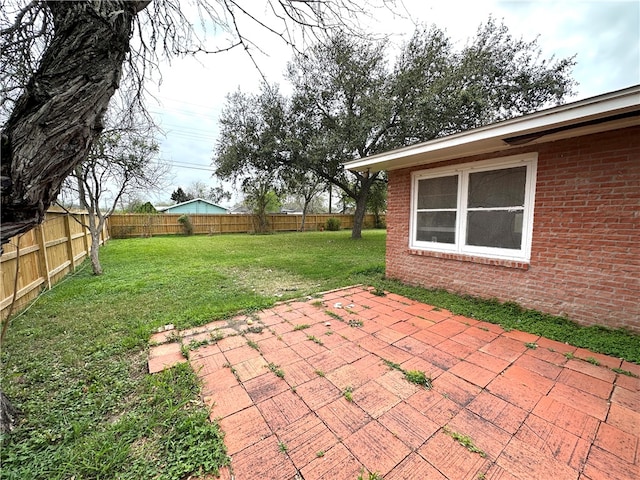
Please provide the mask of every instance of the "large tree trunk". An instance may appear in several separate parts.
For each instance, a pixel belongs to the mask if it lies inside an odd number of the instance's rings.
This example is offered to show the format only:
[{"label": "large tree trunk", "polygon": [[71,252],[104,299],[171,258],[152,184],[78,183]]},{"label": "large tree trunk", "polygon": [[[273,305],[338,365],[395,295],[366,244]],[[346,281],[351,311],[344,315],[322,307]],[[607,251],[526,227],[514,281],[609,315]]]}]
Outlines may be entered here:
[{"label": "large tree trunk", "polygon": [[95,2],[48,2],[48,7],[53,17],[55,32],[52,42],[45,51],[40,66],[24,90],[2,132],[1,145],[1,221],[0,246],[13,236],[29,230],[43,220],[45,212],[58,194],[64,179],[70,174],[74,167],[86,158],[93,141],[102,129],[102,117],[114,92],[118,87],[132,32],[134,16],[143,4],[137,2],[119,0]]},{"label": "large tree trunk", "polygon": [[361,180],[361,186],[356,199],[356,208],[354,214],[352,233],[351,238],[354,239],[360,239],[362,236],[362,230],[366,213],[368,197],[371,187],[378,177],[378,173],[372,174],[366,173]]}]

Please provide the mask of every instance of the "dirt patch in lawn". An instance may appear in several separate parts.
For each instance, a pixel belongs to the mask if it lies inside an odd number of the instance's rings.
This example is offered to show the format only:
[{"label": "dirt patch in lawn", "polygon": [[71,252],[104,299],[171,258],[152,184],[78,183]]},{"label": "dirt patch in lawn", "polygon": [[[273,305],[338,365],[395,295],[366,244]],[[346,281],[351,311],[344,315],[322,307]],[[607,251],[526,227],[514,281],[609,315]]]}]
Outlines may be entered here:
[{"label": "dirt patch in lawn", "polygon": [[256,293],[262,296],[282,298],[293,298],[297,296],[306,295],[316,291],[320,284],[282,270],[251,267],[232,267],[224,270],[224,273],[230,277],[236,286]]}]

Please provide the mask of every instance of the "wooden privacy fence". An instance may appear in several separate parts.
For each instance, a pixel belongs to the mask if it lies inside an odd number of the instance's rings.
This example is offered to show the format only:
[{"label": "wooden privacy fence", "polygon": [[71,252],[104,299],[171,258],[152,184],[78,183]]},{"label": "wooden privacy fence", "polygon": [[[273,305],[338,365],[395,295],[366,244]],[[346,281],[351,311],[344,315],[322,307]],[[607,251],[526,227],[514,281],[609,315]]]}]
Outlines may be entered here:
[{"label": "wooden privacy fence", "polygon": [[[182,225],[177,221],[181,214],[117,214],[109,217],[109,232],[111,238],[147,237],[157,235],[183,234]],[[254,216],[246,214],[188,214],[195,234],[251,233],[255,232]],[[329,218],[338,218],[342,229],[350,229],[353,225],[353,215],[347,214],[307,214],[305,221],[304,231],[322,230]],[[302,215],[288,214],[272,214],[267,216],[270,232],[300,231],[302,223]],[[375,222],[373,215],[366,215],[364,224],[366,229],[373,227]]]},{"label": "wooden privacy fence", "polygon": [[[49,289],[67,274],[74,271],[88,255],[91,242],[89,230],[84,228],[73,216],[88,224],[88,217],[86,213],[69,214],[58,211],[48,211],[42,224],[20,236],[13,237],[8,244],[4,244],[4,251],[0,258],[0,270],[2,291],[0,293],[0,314],[3,319],[8,315],[10,306],[13,300],[15,287],[15,300],[14,311],[18,310],[36,297],[43,288]],[[105,228],[100,239],[102,244],[108,237]],[[16,268],[18,273],[16,282]]]}]

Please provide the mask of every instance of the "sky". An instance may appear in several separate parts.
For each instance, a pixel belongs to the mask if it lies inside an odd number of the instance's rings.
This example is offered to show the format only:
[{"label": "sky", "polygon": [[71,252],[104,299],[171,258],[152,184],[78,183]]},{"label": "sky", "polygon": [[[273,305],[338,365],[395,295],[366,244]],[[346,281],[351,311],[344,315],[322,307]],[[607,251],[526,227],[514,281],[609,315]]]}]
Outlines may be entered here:
[{"label": "sky", "polygon": [[[507,26],[511,35],[529,41],[537,38],[544,58],[563,58],[575,55],[576,65],[573,70],[573,77],[577,82],[576,95],[566,100],[574,101],[640,84],[640,0],[516,0],[508,1],[472,0],[397,0],[396,15],[382,9],[371,12],[371,18],[362,20],[362,25],[367,31],[390,35],[391,45],[399,45],[413,33],[415,23],[434,24],[445,32],[458,48],[462,48],[475,34],[479,25],[491,16]],[[165,135],[158,137],[161,159],[171,164],[170,182],[166,190],[151,197],[154,203],[168,202],[172,191],[179,187],[186,189],[197,180],[213,187],[221,184],[213,177],[212,158],[219,132],[218,120],[228,94],[239,89],[245,93],[258,93],[262,77],[248,56],[242,49],[229,52],[171,60],[170,64],[160,64],[161,84],[157,76],[146,85],[153,98],[148,103],[148,108]],[[254,26],[247,26],[249,35],[267,55],[256,51],[254,58],[267,80],[281,85],[281,90],[286,91],[285,69],[292,56],[291,48],[273,35]]]}]

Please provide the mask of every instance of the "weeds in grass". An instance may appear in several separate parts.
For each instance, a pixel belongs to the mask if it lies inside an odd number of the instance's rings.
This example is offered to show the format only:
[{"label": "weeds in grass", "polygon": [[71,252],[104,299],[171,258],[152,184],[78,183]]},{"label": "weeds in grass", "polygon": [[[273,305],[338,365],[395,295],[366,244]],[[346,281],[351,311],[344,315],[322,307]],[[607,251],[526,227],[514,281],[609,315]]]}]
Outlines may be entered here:
[{"label": "weeds in grass", "polygon": [[534,349],[534,350],[538,348],[538,347],[537,343],[533,342],[527,342],[524,344],[526,348],[530,349]]},{"label": "weeds in grass", "polygon": [[565,352],[563,355],[566,357],[564,358],[571,360],[576,358],[574,354],[571,352]]},{"label": "weeds in grass", "polygon": [[599,366],[602,364],[599,361],[593,357],[588,357],[584,360],[587,362],[594,365]]},{"label": "weeds in grass", "polygon": [[321,370],[315,370],[315,372],[314,373],[320,377],[325,377],[325,373]]},{"label": "weeds in grass", "polygon": [[264,328],[263,326],[259,325],[250,325],[245,331],[245,333],[251,333],[260,334],[263,332]]},{"label": "weeds in grass", "polygon": [[256,350],[259,351],[260,349],[259,344],[258,346],[257,342],[251,340],[247,340],[247,345]]},{"label": "weeds in grass", "polygon": [[324,457],[325,453],[325,451],[321,450],[317,452],[316,453],[316,457],[319,458]]},{"label": "weeds in grass", "polygon": [[350,321],[349,319],[348,325],[355,328],[362,327],[364,323],[362,322],[364,321],[360,320],[351,319]]},{"label": "weeds in grass", "polygon": [[321,308],[325,306],[321,300],[317,300],[311,303],[311,305],[315,307]]},{"label": "weeds in grass", "polygon": [[288,449],[288,446],[283,442],[278,442],[278,447],[280,452],[283,453],[287,453]]},{"label": "weeds in grass", "polygon": [[630,371],[619,368],[612,368],[612,372],[613,371],[616,373],[631,377],[638,378],[638,375]]},{"label": "weeds in grass", "polygon": [[283,370],[277,365],[276,364],[271,362],[267,366],[270,371],[274,373],[277,377],[282,378],[284,378],[285,374]]},{"label": "weeds in grass", "polygon": [[476,446],[472,438],[468,436],[459,433],[451,430],[446,426],[443,429],[444,433],[450,436],[455,440],[461,445],[471,452],[479,454],[482,458],[486,457],[486,453]]}]

